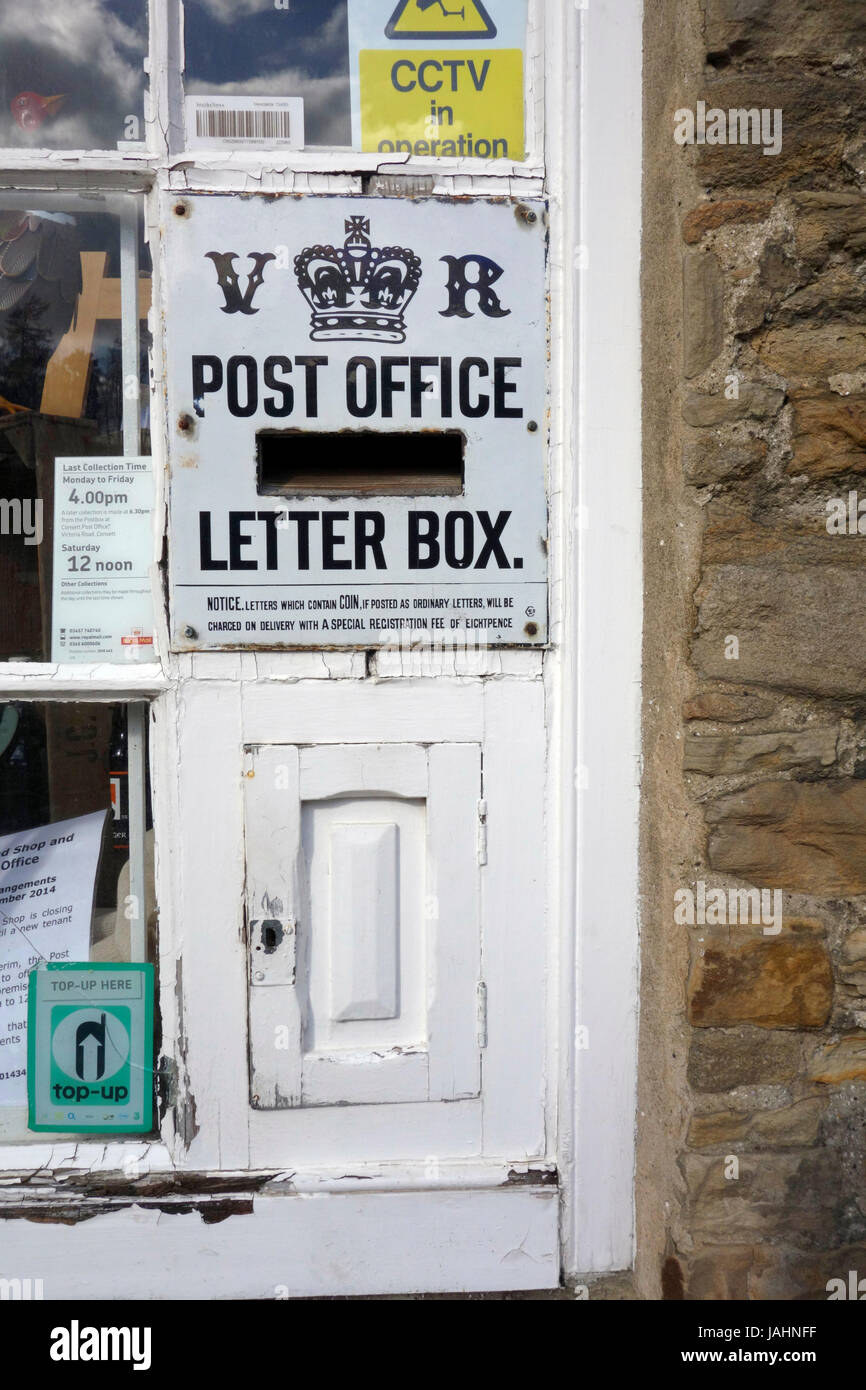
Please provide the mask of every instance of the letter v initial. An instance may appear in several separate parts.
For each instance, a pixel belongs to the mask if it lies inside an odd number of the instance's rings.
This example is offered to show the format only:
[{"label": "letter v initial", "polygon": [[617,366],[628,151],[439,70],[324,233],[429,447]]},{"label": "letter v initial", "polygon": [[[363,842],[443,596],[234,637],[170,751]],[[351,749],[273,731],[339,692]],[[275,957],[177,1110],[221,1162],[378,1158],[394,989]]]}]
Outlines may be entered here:
[{"label": "letter v initial", "polygon": [[212,260],[216,268],[219,286],[223,290],[225,301],[221,311],[232,314],[238,312],[249,315],[259,311],[251,306],[254,295],[263,282],[265,265],[276,258],[273,253],[248,253],[248,258],[253,264],[253,269],[248,273],[246,291],[241,294],[238,274],[233,263],[238,253],[233,252],[208,252],[205,257]]}]

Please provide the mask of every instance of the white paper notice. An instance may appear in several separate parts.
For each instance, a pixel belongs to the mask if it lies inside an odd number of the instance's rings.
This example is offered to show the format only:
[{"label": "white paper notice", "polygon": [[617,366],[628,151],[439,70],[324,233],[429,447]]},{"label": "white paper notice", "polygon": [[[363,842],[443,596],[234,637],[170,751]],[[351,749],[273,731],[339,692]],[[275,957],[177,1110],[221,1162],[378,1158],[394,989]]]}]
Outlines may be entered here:
[{"label": "white paper notice", "polygon": [[43,961],[89,961],[91,917],[97,869],[107,811],[0,837],[0,1105],[26,1105],[27,1006],[29,970]]},{"label": "white paper notice", "polygon": [[55,462],[52,646],[53,662],[151,660],[153,653],[153,611],[151,585],[153,483],[151,460],[145,457],[58,457]]}]

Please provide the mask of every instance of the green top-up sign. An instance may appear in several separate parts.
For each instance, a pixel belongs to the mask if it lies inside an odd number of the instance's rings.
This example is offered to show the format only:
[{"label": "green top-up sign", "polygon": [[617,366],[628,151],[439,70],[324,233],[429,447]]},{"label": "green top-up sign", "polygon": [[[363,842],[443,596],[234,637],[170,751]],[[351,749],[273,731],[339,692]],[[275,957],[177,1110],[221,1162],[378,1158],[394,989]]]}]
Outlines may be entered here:
[{"label": "green top-up sign", "polygon": [[28,1027],[28,1074],[29,1128],[35,1131],[148,1132],[152,1127],[153,1067],[153,967],[148,964],[118,964],[57,963],[34,969],[29,976]]}]

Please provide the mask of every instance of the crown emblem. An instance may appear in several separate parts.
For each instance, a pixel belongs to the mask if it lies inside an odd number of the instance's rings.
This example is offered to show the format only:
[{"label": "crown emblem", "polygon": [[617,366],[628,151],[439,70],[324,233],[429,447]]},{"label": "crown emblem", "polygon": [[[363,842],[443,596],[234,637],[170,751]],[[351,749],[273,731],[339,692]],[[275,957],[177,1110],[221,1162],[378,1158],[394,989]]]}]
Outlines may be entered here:
[{"label": "crown emblem", "polygon": [[353,216],[345,221],[346,237],[342,248],[318,245],[306,248],[295,258],[294,265],[299,287],[312,310],[310,338],[317,341],[359,339],[390,342],[405,342],[404,311],[416,292],[421,279],[421,262],[411,249],[393,246],[373,247],[370,238],[370,220],[362,216]]}]

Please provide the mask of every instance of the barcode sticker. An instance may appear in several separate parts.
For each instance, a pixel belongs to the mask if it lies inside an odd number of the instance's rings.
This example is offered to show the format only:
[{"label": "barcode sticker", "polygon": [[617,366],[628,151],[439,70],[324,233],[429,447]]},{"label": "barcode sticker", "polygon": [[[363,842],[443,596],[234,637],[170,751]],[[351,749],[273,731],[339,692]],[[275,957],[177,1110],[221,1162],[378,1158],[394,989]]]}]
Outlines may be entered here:
[{"label": "barcode sticker", "polygon": [[304,148],[304,104],[302,98],[246,97],[225,97],[209,95],[197,95],[186,97],[187,144],[191,147],[231,147],[268,149],[277,147],[299,149]]}]

